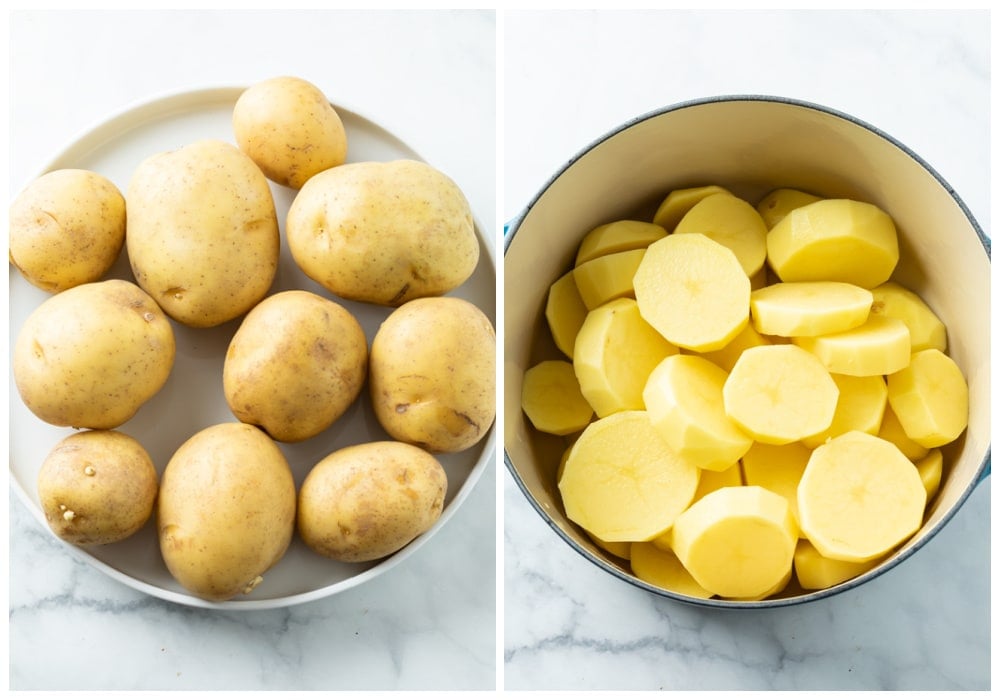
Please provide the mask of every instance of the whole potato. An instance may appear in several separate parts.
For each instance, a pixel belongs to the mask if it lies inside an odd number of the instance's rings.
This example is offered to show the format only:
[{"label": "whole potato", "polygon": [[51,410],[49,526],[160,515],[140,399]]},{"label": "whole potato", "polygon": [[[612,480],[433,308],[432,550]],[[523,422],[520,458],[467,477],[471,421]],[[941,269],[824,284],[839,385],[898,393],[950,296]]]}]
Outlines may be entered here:
[{"label": "whole potato", "polygon": [[29,184],[11,203],[9,226],[9,260],[32,285],[49,292],[58,292],[80,284],[97,281],[108,271],[117,259],[124,244],[126,224],[126,210],[124,197],[114,183],[98,173],[82,169],[60,169],[44,174]]},{"label": "whole potato", "polygon": [[169,316],[191,327],[213,327],[244,314],[266,295],[276,274],[280,243],[275,205],[267,180],[253,161],[232,144],[206,138],[176,150],[152,155],[138,165],[126,192],[128,227],[126,247],[136,282],[155,299]]},{"label": "whole potato", "polygon": [[397,161],[350,163],[315,174],[296,195],[287,214],[286,233],[292,257],[305,274],[341,298],[396,307],[412,299],[443,294],[462,284],[474,272],[480,253],[470,206],[455,182],[426,163],[410,160]]},{"label": "whole potato", "polygon": [[411,301],[396,309],[383,321],[372,342],[369,373],[371,398],[378,421],[394,439],[416,445],[432,452],[457,452],[472,446],[484,436],[493,423],[496,407],[496,344],[494,328],[485,314],[472,303],[456,297],[433,297]]},{"label": "whole potato", "polygon": [[154,300],[135,284],[124,280],[111,279],[76,286],[48,298],[31,313],[18,333],[13,352],[12,365],[15,384],[24,403],[37,417],[53,425],[97,429],[116,428],[128,420],[164,386],[171,372],[175,357],[175,340],[172,326]]},{"label": "whole potato", "polygon": [[78,545],[99,545],[121,541],[138,531],[152,516],[158,488],[158,474],[146,450],[137,440],[121,432],[98,430],[72,434],[59,442],[43,461],[37,480],[37,488],[42,510],[50,529],[63,540]]},{"label": "whole potato", "polygon": [[185,588],[200,597],[211,600],[226,600],[250,591],[260,583],[264,573],[280,560],[289,545],[295,526],[296,493],[292,472],[283,454],[274,442],[256,427],[234,422],[213,425],[198,432],[181,445],[169,460],[162,477],[157,509],[157,523],[161,553],[169,572]]},{"label": "whole potato", "polygon": [[269,179],[281,185],[298,189],[311,177],[317,173],[344,163],[347,155],[347,136],[340,116],[320,89],[312,83],[298,77],[280,76],[259,82],[246,89],[237,100],[232,117],[235,139],[238,147],[252,159]]},{"label": "whole potato", "polygon": [[431,527],[440,518],[447,488],[447,476],[442,466],[431,454],[417,447],[394,441],[379,441],[350,446],[331,453],[310,470],[300,489],[297,516],[298,531],[303,540],[313,551],[330,558],[347,562],[372,561],[394,553]]},{"label": "whole potato", "polygon": [[365,333],[357,319],[340,304],[305,290],[291,290],[275,294],[262,301],[248,313],[230,342],[223,366],[223,387],[229,407],[240,421],[259,426],[274,439],[285,442],[301,441],[319,434],[344,413],[360,394],[367,375],[368,348]]}]

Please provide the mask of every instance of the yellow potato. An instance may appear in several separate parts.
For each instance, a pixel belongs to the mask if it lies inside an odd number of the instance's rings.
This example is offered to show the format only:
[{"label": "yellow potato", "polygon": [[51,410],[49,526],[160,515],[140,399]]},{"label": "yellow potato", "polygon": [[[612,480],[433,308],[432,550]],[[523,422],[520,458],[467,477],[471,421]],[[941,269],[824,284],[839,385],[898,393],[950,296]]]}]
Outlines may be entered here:
[{"label": "yellow potato", "polygon": [[599,418],[623,410],[635,410],[644,408],[643,391],[649,374],[664,357],[677,353],[677,348],[662,337],[642,318],[635,300],[624,298],[611,301],[589,313],[577,337],[573,364],[581,391]]},{"label": "yellow potato", "polygon": [[553,435],[568,435],[583,430],[590,421],[594,413],[591,406],[583,395],[572,364],[562,360],[547,360],[539,363],[526,370],[523,377],[521,401],[523,410],[536,429]]},{"label": "yellow potato", "polygon": [[160,391],[170,375],[175,359],[175,339],[171,324],[152,298],[137,286],[124,280],[113,279],[79,285],[50,297],[32,312],[18,333],[12,356],[12,373],[21,399],[38,418],[53,425],[98,429],[116,428],[134,416],[140,407]]},{"label": "yellow potato", "polygon": [[779,188],[771,192],[758,202],[756,209],[763,219],[768,229],[772,228],[779,222],[791,211],[807,204],[819,201],[821,197],[793,188]]},{"label": "yellow potato", "polygon": [[372,342],[369,359],[369,390],[377,420],[393,439],[413,444],[432,452],[456,452],[471,447],[485,436],[493,424],[496,408],[496,335],[490,319],[471,302],[455,297],[431,297],[410,301],[393,310],[380,326]]},{"label": "yellow potato", "polygon": [[753,327],[761,334],[790,337],[799,336],[814,336],[840,332],[859,326],[867,320],[873,301],[872,291],[857,286],[840,282],[786,282],[773,284],[751,292],[750,310]]},{"label": "yellow potato", "polygon": [[797,496],[799,483],[812,451],[799,441],[781,445],[771,445],[757,441],[746,453],[741,460],[743,480],[745,484],[759,486],[786,498],[797,525],[799,519]]},{"label": "yellow potato", "polygon": [[628,542],[609,542],[602,540],[590,533],[588,535],[592,541],[607,552],[622,559],[628,560],[631,555],[631,549],[632,543]]},{"label": "yellow potato", "polygon": [[823,556],[844,561],[861,562],[873,560],[891,551],[921,526],[927,494],[916,468],[892,443],[866,433],[854,431],[832,439],[814,450],[800,481],[798,492],[799,519],[802,532]]},{"label": "yellow potato", "polygon": [[460,286],[472,275],[478,263],[480,250],[470,206],[463,192],[451,178],[426,163],[404,159],[391,161],[350,163],[323,171],[309,179],[296,194],[286,218],[286,236],[291,256],[304,273],[329,291],[345,299],[396,307],[412,299],[444,294]]},{"label": "yellow potato", "polygon": [[670,191],[658,207],[652,221],[668,232],[672,232],[678,223],[693,206],[703,199],[714,194],[724,193],[728,194],[729,190],[717,185],[708,185],[686,188],[681,188]]},{"label": "yellow potato", "polygon": [[722,348],[718,350],[699,353],[703,357],[711,361],[729,373],[742,353],[748,348],[771,344],[770,340],[756,331],[752,324],[747,324],[731,341]]},{"label": "yellow potato", "polygon": [[818,336],[800,336],[793,339],[794,343],[817,357],[831,373],[858,376],[888,375],[906,367],[910,361],[910,338],[908,328],[903,321],[889,317],[871,314],[863,324],[841,332]]},{"label": "yellow potato", "polygon": [[546,302],[545,316],[554,341],[558,349],[570,359],[572,359],[576,337],[586,317],[588,310],[581,297],[577,287],[573,271],[571,270],[556,281],[550,287]]},{"label": "yellow potato", "polygon": [[908,437],[888,401],[887,395],[887,403],[884,410],[883,419],[879,429],[878,436],[896,445],[905,456],[912,461],[918,460],[928,455],[929,449],[915,442]]},{"label": "yellow potato", "polygon": [[182,444],[171,457],[162,476],[157,509],[157,523],[161,553],[169,572],[186,589],[203,599],[221,601],[250,592],[261,583],[266,572],[282,558],[292,538],[295,526],[296,492],[293,476],[287,461],[275,442],[254,426],[234,422],[213,425],[198,432]]},{"label": "yellow potato", "polygon": [[625,297],[635,298],[633,279],[645,253],[645,249],[635,249],[604,255],[582,263],[574,268],[573,274],[580,296],[588,310],[592,310],[612,300]]},{"label": "yellow potato", "polygon": [[289,290],[267,297],[246,315],[230,341],[224,360],[222,376],[224,393],[228,406],[240,421],[258,426],[274,439],[283,442],[297,442],[316,436],[340,418],[360,395],[367,376],[368,348],[364,330],[352,313],[336,302],[304,290]]},{"label": "yellow potato", "polygon": [[252,159],[269,179],[281,185],[298,189],[314,174],[345,163],[347,155],[347,135],[340,116],[320,89],[315,85],[301,78],[290,76],[281,76],[264,80],[251,86],[242,93],[234,106],[232,121],[236,145]]},{"label": "yellow potato", "polygon": [[698,352],[718,350],[732,341],[749,322],[750,282],[733,251],[700,233],[670,235],[650,245],[634,276],[634,289],[640,312],[649,324],[674,345]]},{"label": "yellow potato", "polygon": [[785,282],[804,281],[833,281],[846,282],[870,289],[887,281],[899,260],[898,238],[894,222],[888,214],[872,204],[846,199],[824,199],[792,210],[767,233],[767,261],[780,280]]},{"label": "yellow potato", "polygon": [[559,481],[558,486],[568,518],[598,538],[611,542],[650,541],[672,526],[675,518],[690,504],[696,490],[700,471],[695,465],[677,456],[654,430],[645,411],[621,411],[591,423],[573,445]]},{"label": "yellow potato", "polygon": [[723,399],[726,414],[756,440],[771,444],[786,444],[820,432],[830,427],[836,408],[839,391],[831,376],[816,357],[794,345],[766,345],[749,349],[743,353],[726,380],[723,390]]},{"label": "yellow potato", "polygon": [[751,446],[754,441],[727,415],[723,401],[723,390],[727,377],[726,372],[708,360],[697,356],[677,354],[667,357],[658,364],[649,375],[643,394],[644,403],[652,425],[677,454],[707,471],[725,471],[735,464]]},{"label": "yellow potato", "polygon": [[32,285],[49,292],[58,292],[80,284],[98,281],[116,261],[124,245],[126,222],[124,197],[116,185],[103,175],[83,169],[61,169],[46,173],[30,183],[11,203],[9,215],[9,260]]},{"label": "yellow potato", "polygon": [[436,523],[442,513],[447,487],[447,476],[441,464],[429,453],[415,446],[393,441],[375,441],[341,448],[320,460],[307,474],[298,495],[297,530],[308,547],[322,556],[344,562],[364,562],[376,560],[397,552]]},{"label": "yellow potato", "polygon": [[861,562],[842,561],[825,557],[806,539],[799,539],[794,556],[794,567],[798,582],[804,589],[811,590],[826,589],[858,576],[873,568],[879,563],[878,559]]},{"label": "yellow potato", "polygon": [[802,442],[809,447],[815,447],[823,443],[828,439],[856,429],[876,436],[879,432],[887,404],[887,388],[885,380],[881,375],[858,377],[836,374],[830,374],[839,390],[839,397],[834,415],[829,427],[820,433],[802,438]]},{"label": "yellow potato", "polygon": [[664,237],[667,233],[663,227],[649,222],[633,220],[618,220],[597,227],[589,232],[580,243],[575,260],[576,265],[613,253],[645,248],[651,243]]},{"label": "yellow potato", "polygon": [[767,253],[766,239],[768,231],[764,221],[754,207],[744,200],[728,193],[716,193],[708,196],[696,203],[677,224],[672,233],[700,233],[721,244],[733,251],[747,276],[752,277],[763,269]]},{"label": "yellow potato", "polygon": [[173,319],[192,327],[213,327],[246,313],[267,294],[276,273],[279,255],[279,233],[274,202],[267,180],[251,159],[231,144],[206,138],[173,151],[156,154],[142,161],[134,172],[126,193],[128,225],[126,248],[137,281]]},{"label": "yellow potato", "polygon": [[[692,503],[696,502],[708,494],[719,489],[731,486],[740,486],[744,484],[740,461],[736,462],[728,468],[720,471],[701,469],[698,485]],[[672,550],[672,528],[650,541],[660,549]]]},{"label": "yellow potato", "polygon": [[77,545],[99,545],[122,541],[140,530],[152,515],[158,489],[159,476],[147,452],[137,440],[121,432],[97,430],[74,433],[61,440],[48,454],[42,464],[37,479],[37,488],[41,507],[50,528],[61,539]]},{"label": "yellow potato", "polygon": [[914,353],[908,365],[903,369],[888,376],[888,400],[907,436],[924,447],[933,448],[947,444],[958,438],[968,425],[969,415],[969,389],[961,370],[953,359],[936,349],[928,349]]},{"label": "yellow potato", "polygon": [[753,599],[770,594],[783,587],[791,570],[798,532],[786,499],[758,486],[735,486],[716,490],[695,503],[677,518],[673,528],[673,551],[698,584],[714,594],[728,598]]},{"label": "yellow potato", "polygon": [[927,455],[915,463],[919,475],[927,493],[927,502],[930,503],[937,493],[939,489],[943,474],[943,455],[940,449],[936,449],[930,450]]},{"label": "yellow potato", "polygon": [[911,352],[932,348],[945,352],[947,348],[947,335],[945,325],[918,295],[894,282],[887,282],[871,290],[874,298],[870,313],[900,319],[906,324],[910,332]]},{"label": "yellow potato", "polygon": [[631,545],[630,556],[631,568],[636,577],[645,582],[668,591],[695,598],[707,599],[713,597],[713,593],[702,587],[691,575],[672,551],[662,549],[651,543],[638,542]]}]

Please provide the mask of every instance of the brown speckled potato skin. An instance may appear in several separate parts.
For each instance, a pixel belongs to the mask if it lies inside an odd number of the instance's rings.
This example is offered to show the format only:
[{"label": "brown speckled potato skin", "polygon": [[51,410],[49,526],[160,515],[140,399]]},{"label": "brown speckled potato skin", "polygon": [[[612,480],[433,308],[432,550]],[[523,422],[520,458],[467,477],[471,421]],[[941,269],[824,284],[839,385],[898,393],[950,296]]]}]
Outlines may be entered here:
[{"label": "brown speckled potato skin", "polygon": [[314,551],[323,556],[345,562],[373,561],[394,553],[431,527],[441,515],[447,487],[447,476],[439,462],[429,453],[413,446],[393,441],[379,441],[350,446],[333,452],[313,467],[300,488],[297,516],[298,531],[304,542]]},{"label": "brown speckled potato skin", "polygon": [[252,159],[269,179],[278,184],[297,189],[316,173],[343,164],[347,156],[347,135],[340,116],[320,89],[306,80],[295,77],[281,76],[256,83],[243,92],[235,104],[233,115],[234,136],[238,147]]},{"label": "brown speckled potato skin", "polygon": [[366,336],[359,322],[347,309],[333,301],[304,290],[291,290],[277,293],[265,299],[247,314],[229,345],[223,368],[223,383],[226,399],[234,415],[243,422],[258,425],[274,439],[284,442],[297,442],[317,435],[335,422],[359,396],[367,376],[368,349]]},{"label": "brown speckled potato skin", "polygon": [[228,600],[255,587],[267,571],[282,558],[290,542],[295,528],[296,491],[293,476],[285,457],[275,443],[258,428],[237,422],[212,425],[193,435],[171,457],[162,476],[157,509],[157,525],[161,552],[168,570],[182,586],[196,595],[209,600]]},{"label": "brown speckled potato skin", "polygon": [[456,297],[434,297],[414,300],[394,310],[381,325],[373,340],[370,355],[369,386],[376,417],[393,439],[416,445],[435,453],[457,452],[472,446],[486,434],[494,420],[496,407],[496,342],[494,329],[486,315],[472,303]]},{"label": "brown speckled potato skin", "polygon": [[116,261],[124,244],[126,224],[126,210],[124,197],[115,184],[100,174],[82,169],[62,169],[46,173],[29,184],[12,202],[9,214],[9,260],[31,284],[52,294],[80,284],[98,281]]},{"label": "brown speckled potato skin", "polygon": [[26,406],[40,419],[53,425],[97,429],[117,428],[128,420],[164,386],[171,372],[175,356],[175,340],[171,324],[152,298],[132,282],[113,279],[76,286],[50,297],[33,311],[18,333],[12,357],[13,374],[18,391]]},{"label": "brown speckled potato skin", "polygon": [[277,271],[280,242],[275,204],[267,180],[253,161],[233,145],[208,138],[143,160],[134,173],[126,192],[127,225],[126,248],[137,283],[151,295],[170,317],[190,327],[213,327],[243,315],[267,294]]},{"label": "brown speckled potato skin", "polygon": [[317,174],[302,187],[291,204],[286,221],[286,233],[292,257],[305,274],[341,298],[396,307],[412,299],[445,294],[465,282],[475,270],[480,252],[470,207],[463,193],[450,178],[427,164],[409,159],[386,162],[349,163]]},{"label": "brown speckled potato skin", "polygon": [[41,507],[50,528],[61,539],[76,545],[100,545],[121,541],[138,531],[152,516],[158,488],[158,474],[147,452],[137,440],[119,431],[87,431],[73,434],[60,441],[47,456],[39,471],[37,486]]}]

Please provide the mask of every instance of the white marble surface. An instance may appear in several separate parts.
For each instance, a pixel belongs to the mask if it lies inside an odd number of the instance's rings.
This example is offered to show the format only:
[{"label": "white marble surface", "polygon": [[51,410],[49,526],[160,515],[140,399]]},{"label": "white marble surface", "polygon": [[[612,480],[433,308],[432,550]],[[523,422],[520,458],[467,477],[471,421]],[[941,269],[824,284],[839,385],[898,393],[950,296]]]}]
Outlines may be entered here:
[{"label": "white marble surface", "polygon": [[[674,102],[720,94],[753,93],[789,96],[831,106],[880,127],[923,156],[958,191],[986,232],[990,233],[990,18],[985,12],[731,12],[506,12],[504,15],[503,216],[510,221],[555,171],[587,144],[632,117]],[[928,545],[898,567],[859,589],[803,606],[766,611],[703,610],[655,597],[597,570],[567,546],[535,513],[508,474],[504,478],[504,687],[508,689],[690,690],[983,689],[990,688],[990,478],[980,485],[946,528]]]},{"label": "white marble surface", "polygon": [[[491,467],[453,518],[422,549],[374,580],[320,601],[264,612],[223,612],[183,607],[143,595],[67,555],[11,492],[9,500],[9,683],[14,690],[152,690],[493,689],[496,683],[496,471]],[[333,99],[369,115],[462,185],[479,220],[493,236],[496,217],[495,13],[487,10],[404,13],[352,12],[254,12],[227,10],[204,12],[17,12],[10,17],[10,159],[11,195],[78,134],[137,101],[196,87],[248,84],[272,75],[301,75],[323,85]]]}]

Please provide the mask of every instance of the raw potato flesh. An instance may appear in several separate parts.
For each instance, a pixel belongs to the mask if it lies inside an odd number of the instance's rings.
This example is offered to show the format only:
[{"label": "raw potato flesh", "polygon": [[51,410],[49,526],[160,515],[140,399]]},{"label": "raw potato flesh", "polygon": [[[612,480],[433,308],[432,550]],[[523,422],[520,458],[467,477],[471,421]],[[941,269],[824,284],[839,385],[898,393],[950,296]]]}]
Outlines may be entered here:
[{"label": "raw potato flesh", "polygon": [[773,444],[786,444],[817,433],[828,428],[831,424],[838,400],[839,391],[830,374],[816,357],[796,345],[762,345],[744,352],[727,378],[723,391],[725,411],[742,429],[758,441]]},{"label": "raw potato flesh", "polygon": [[677,348],[662,337],[642,318],[636,300],[625,298],[612,301],[590,312],[577,337],[573,363],[581,391],[599,418],[623,410],[637,410],[645,408],[642,394],[649,374],[665,357],[677,353]]},{"label": "raw potato flesh", "polygon": [[781,188],[771,192],[758,203],[756,208],[769,230],[778,223],[791,211],[807,204],[818,201],[822,198],[803,191],[790,188]]},{"label": "raw potato flesh", "polygon": [[878,564],[879,560],[875,560],[863,562],[853,562],[841,561],[824,557],[807,539],[799,539],[794,556],[794,567],[798,582],[804,589],[811,590],[826,589],[855,577],[873,568]]},{"label": "raw potato flesh", "polygon": [[863,324],[867,320],[873,301],[872,292],[858,286],[839,282],[788,282],[773,284],[751,292],[750,309],[753,326],[761,334],[789,337],[800,336],[815,336],[845,331]]},{"label": "raw potato flesh", "polygon": [[695,465],[677,456],[654,430],[645,411],[623,411],[590,423],[573,446],[558,484],[567,516],[586,531],[603,540],[611,542],[649,541],[671,528],[676,517],[689,506],[696,490],[700,471]]},{"label": "raw potato flesh", "polygon": [[786,579],[791,569],[798,532],[786,499],[758,486],[738,486],[719,489],[709,494],[694,504],[677,518],[673,528],[673,549],[682,563],[700,585],[717,595],[729,598],[753,599],[769,594]]},{"label": "raw potato flesh", "polygon": [[721,349],[702,353],[701,356],[713,362],[726,371],[730,372],[743,351],[752,347],[771,344],[769,340],[756,331],[752,324],[748,324],[737,336]]},{"label": "raw potato flesh", "polygon": [[578,247],[575,266],[605,255],[632,250],[643,249],[653,242],[667,235],[667,231],[661,226],[648,222],[632,220],[620,220],[598,226],[587,234]]},{"label": "raw potato flesh", "polygon": [[879,431],[878,436],[895,444],[906,457],[912,461],[918,460],[928,455],[929,449],[920,445],[907,436],[887,399],[887,403]]},{"label": "raw potato flesh", "polygon": [[919,475],[927,493],[927,499],[928,503],[935,497],[939,489],[943,473],[943,455],[940,449],[934,449],[929,452],[926,456],[915,463]]},{"label": "raw potato flesh", "polygon": [[894,282],[887,282],[872,290],[873,298],[871,313],[900,319],[906,324],[910,332],[911,352],[917,352],[924,349],[932,348],[945,352],[947,348],[947,333],[943,323],[923,300],[915,293]]},{"label": "raw potato flesh", "polygon": [[570,359],[572,359],[576,337],[586,317],[588,310],[579,293],[573,272],[569,271],[550,286],[545,311],[546,320],[557,348]]},{"label": "raw potato flesh", "polygon": [[581,298],[588,309],[592,310],[614,299],[625,297],[634,297],[633,278],[645,254],[645,250],[639,249],[605,255],[574,267],[573,273]]},{"label": "raw potato flesh", "polygon": [[673,233],[700,233],[732,250],[736,256],[748,277],[752,277],[763,268],[767,253],[766,239],[768,231],[767,227],[757,210],[746,201],[728,193],[716,193],[708,196],[701,200],[688,211],[674,229]]},{"label": "raw potato flesh", "polygon": [[593,416],[593,410],[581,392],[577,378],[571,363],[560,360],[549,360],[540,363],[528,369],[524,374],[522,386],[522,408],[536,429],[551,434],[563,436],[577,432],[585,428]]},{"label": "raw potato flesh", "polygon": [[713,593],[702,587],[691,575],[673,552],[659,547],[654,544],[645,542],[638,542],[631,545],[630,561],[632,570],[636,577],[645,582],[668,591],[695,598],[706,599],[713,597]]},{"label": "raw potato flesh", "polygon": [[799,485],[798,494],[800,525],[803,533],[823,556],[844,561],[863,562],[875,559],[891,551],[920,528],[926,502],[926,490],[915,466],[893,444],[872,435],[855,431],[833,439],[813,451]]},{"label": "raw potato flesh", "polygon": [[910,336],[906,324],[898,319],[870,314],[868,320],[860,326],[838,333],[812,337],[795,337],[793,342],[818,357],[830,372],[855,376],[887,375],[905,368],[910,363]]},{"label": "raw potato flesh", "polygon": [[834,416],[829,428],[817,434],[801,439],[806,446],[813,448],[818,446],[830,438],[855,430],[875,435],[879,432],[887,403],[887,388],[885,380],[881,375],[862,377],[853,377],[848,375],[830,374],[840,391]]},{"label": "raw potato flesh", "polygon": [[907,436],[924,447],[931,448],[942,446],[958,438],[968,425],[969,409],[969,393],[966,381],[959,367],[950,357],[934,348],[914,353],[908,367],[888,376],[888,400]]},{"label": "raw potato flesh", "polygon": [[707,185],[695,187],[676,189],[669,192],[658,208],[653,218],[653,222],[659,225],[669,232],[673,232],[676,226],[687,212],[701,200],[711,195],[720,193],[729,194],[729,190],[717,185]]},{"label": "raw potato flesh", "polygon": [[675,452],[705,470],[722,471],[732,467],[754,442],[726,413],[723,403],[723,389],[727,376],[726,372],[708,360],[694,355],[678,354],[666,357],[650,374],[643,393],[644,402],[653,425]]},{"label": "raw potato flesh", "polygon": [[749,322],[750,282],[733,251],[701,234],[671,234],[649,246],[634,277],[634,292],[641,314],[657,331],[675,345],[698,352],[719,350],[732,341]]},{"label": "raw potato flesh", "polygon": [[843,281],[870,289],[887,281],[898,263],[899,255],[897,232],[892,218],[873,204],[847,199],[824,199],[793,210],[771,229],[767,236],[767,260],[781,281]]},{"label": "raw potato flesh", "polygon": [[797,499],[797,491],[800,480],[812,451],[800,442],[795,442],[784,445],[772,445],[756,442],[744,456],[741,462],[743,481],[746,485],[759,486],[786,498],[797,524],[799,519]]}]

